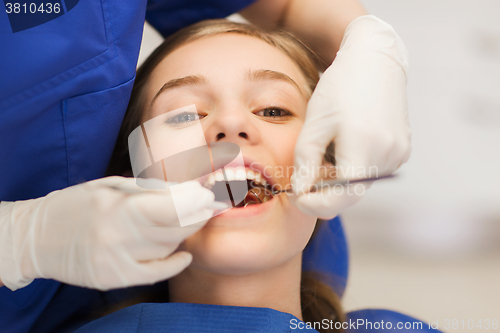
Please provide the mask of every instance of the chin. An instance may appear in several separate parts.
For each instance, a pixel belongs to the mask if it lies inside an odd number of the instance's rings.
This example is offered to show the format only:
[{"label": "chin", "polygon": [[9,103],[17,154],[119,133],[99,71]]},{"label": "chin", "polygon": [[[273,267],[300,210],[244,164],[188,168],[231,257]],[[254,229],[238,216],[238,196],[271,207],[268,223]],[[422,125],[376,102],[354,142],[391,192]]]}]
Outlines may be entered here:
[{"label": "chin", "polygon": [[294,251],[288,246],[281,241],[277,239],[256,234],[247,231],[245,234],[238,234],[234,232],[227,233],[205,238],[204,242],[192,248],[191,249],[188,243],[185,249],[193,253],[193,268],[201,269],[212,273],[226,275],[241,275],[254,273],[264,271],[280,265],[297,255],[301,251]]},{"label": "chin", "polygon": [[278,196],[269,201],[244,208],[233,209],[210,220],[205,227],[184,241],[181,248],[193,254],[192,268],[223,275],[239,275],[250,274],[265,271],[284,264],[300,254],[305,247],[314,229],[316,218],[307,215],[290,205],[285,196]]}]

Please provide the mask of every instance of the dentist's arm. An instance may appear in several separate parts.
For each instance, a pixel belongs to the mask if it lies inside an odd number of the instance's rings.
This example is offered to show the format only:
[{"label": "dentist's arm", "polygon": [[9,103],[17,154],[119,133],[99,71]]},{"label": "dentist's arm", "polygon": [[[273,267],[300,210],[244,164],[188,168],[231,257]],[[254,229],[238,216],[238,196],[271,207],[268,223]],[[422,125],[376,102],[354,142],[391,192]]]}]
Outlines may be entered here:
[{"label": "dentist's arm", "polygon": [[[179,224],[178,218],[189,216],[201,221],[214,211],[207,208],[214,200],[214,194],[194,181],[177,185],[175,207],[169,191],[139,189],[134,178],[109,177],[84,183],[50,193],[44,197],[30,200],[0,203],[0,279],[5,286],[12,290],[24,287],[37,278],[52,279],[74,285],[103,290],[154,283],[171,277],[179,273],[190,264],[192,257],[189,252],[174,252],[181,242],[202,227],[204,223],[182,228]],[[139,193],[130,194],[132,190]]]},{"label": "dentist's arm", "polygon": [[294,191],[299,195],[295,204],[305,212],[325,218],[332,217],[361,198],[363,191],[355,192],[352,185],[342,191],[336,188],[309,195],[301,194],[313,184],[317,173],[312,170],[321,164],[327,146],[333,141],[339,178],[356,178],[373,177],[391,173],[408,160],[411,150],[411,132],[409,128],[406,93],[408,58],[406,47],[390,25],[372,15],[368,15],[356,0],[280,0],[268,1],[260,0],[242,12],[243,16],[253,23],[271,29],[283,28],[303,39],[329,66],[323,74],[309,102],[305,122],[298,139],[295,151],[295,173],[292,179]]},{"label": "dentist's arm", "polygon": [[291,32],[309,45],[321,59],[324,63],[322,70],[326,69],[333,61],[342,41],[345,29],[354,19],[367,13],[361,4],[356,0],[259,0],[240,12],[241,15],[254,24],[262,28],[269,30],[283,29]]}]

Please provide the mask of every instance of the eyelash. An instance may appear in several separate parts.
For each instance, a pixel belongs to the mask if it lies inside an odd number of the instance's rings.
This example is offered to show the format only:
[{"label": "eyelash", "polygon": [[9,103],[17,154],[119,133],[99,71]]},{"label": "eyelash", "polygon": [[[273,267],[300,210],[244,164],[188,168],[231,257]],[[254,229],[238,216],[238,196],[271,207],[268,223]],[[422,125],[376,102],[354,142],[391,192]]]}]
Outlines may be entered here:
[{"label": "eyelash", "polygon": [[[205,117],[197,113],[189,112],[183,112],[179,114],[170,118],[167,120],[166,121],[167,124],[175,126],[178,125],[183,124],[197,120],[199,120]],[[195,119],[187,120],[180,120],[181,118],[182,117],[187,116],[191,116],[189,115],[194,115],[195,117]],[[175,121],[178,120],[179,120],[181,121]]]},{"label": "eyelash", "polygon": [[[193,121],[200,120],[205,117],[197,113],[189,112],[183,112],[166,120],[166,123],[172,126],[188,123]],[[268,107],[253,114],[263,117],[275,119],[278,118],[285,118],[294,115],[289,111],[279,107]],[[278,111],[281,113],[285,113],[278,116],[271,115],[265,116],[266,111]],[[186,116],[190,116],[195,115],[195,119],[181,120],[181,118]],[[258,114],[263,112],[264,114]]]},{"label": "eyelash", "polygon": [[[268,118],[272,118],[274,119],[279,118],[283,118],[288,117],[294,115],[289,111],[279,107],[268,107],[253,114],[260,116]],[[279,111],[280,113],[284,113],[283,115],[275,116],[266,116],[263,114],[258,114],[260,113],[264,113],[267,111]]]}]

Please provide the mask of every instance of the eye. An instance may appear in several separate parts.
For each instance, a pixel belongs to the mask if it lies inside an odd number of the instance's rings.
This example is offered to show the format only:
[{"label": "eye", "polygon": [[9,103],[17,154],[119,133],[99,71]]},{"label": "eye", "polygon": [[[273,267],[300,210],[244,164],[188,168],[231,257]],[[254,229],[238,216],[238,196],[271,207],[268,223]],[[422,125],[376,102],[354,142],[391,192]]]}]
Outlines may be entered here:
[{"label": "eye", "polygon": [[169,118],[166,122],[167,124],[175,126],[176,125],[180,125],[195,121],[203,118],[204,117],[198,114],[199,113],[188,112],[184,112]]},{"label": "eye", "polygon": [[255,113],[257,115],[265,117],[280,118],[290,116],[292,115],[292,113],[284,109],[277,107],[270,107]]}]

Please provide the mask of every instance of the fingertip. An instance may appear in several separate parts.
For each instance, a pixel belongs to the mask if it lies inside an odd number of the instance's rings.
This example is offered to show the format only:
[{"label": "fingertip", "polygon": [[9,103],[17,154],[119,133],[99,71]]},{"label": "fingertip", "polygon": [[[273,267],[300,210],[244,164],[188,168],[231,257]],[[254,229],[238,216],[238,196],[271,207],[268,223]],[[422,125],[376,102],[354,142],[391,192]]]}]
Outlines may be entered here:
[{"label": "fingertip", "polygon": [[186,251],[180,251],[174,253],[167,258],[167,260],[169,264],[167,268],[172,267],[174,267],[177,272],[173,274],[176,275],[182,271],[190,265],[193,259],[193,257],[191,253]]},{"label": "fingertip", "polygon": [[316,215],[314,209],[311,209],[308,198],[303,195],[297,197],[294,203],[295,203],[296,207],[304,213],[308,214],[309,215],[314,216]]},{"label": "fingertip", "polygon": [[172,187],[173,191],[178,195],[182,195],[187,196],[192,198],[196,198],[196,202],[198,202],[203,206],[207,205],[214,201],[215,197],[214,193],[210,190],[204,187],[196,180],[192,180],[187,182],[181,183]]},{"label": "fingertip", "polygon": [[172,254],[166,258],[162,260],[157,260],[147,263],[143,263],[147,268],[150,272],[150,283],[154,283],[168,279],[180,273],[191,264],[193,258],[191,253],[184,251],[180,251]]},{"label": "fingertip", "polygon": [[[350,207],[359,201],[363,195],[344,192],[345,193],[337,193],[333,190],[328,191],[303,194],[296,199],[295,204],[301,211],[307,214],[323,218],[329,218],[337,215],[346,208]],[[345,186],[342,190],[347,190]]]},{"label": "fingertip", "polygon": [[206,189],[196,180],[189,180],[191,181],[182,182],[174,185],[179,189],[189,191],[201,189]]},{"label": "fingertip", "polygon": [[193,256],[190,252],[186,251],[180,251],[176,253],[179,254],[184,257],[184,259],[188,265],[192,262],[193,258]]},{"label": "fingertip", "polygon": [[215,193],[210,190],[206,188],[202,187],[205,198],[206,204],[207,205],[215,201]]},{"label": "fingertip", "polygon": [[179,251],[172,254],[168,257],[168,260],[174,261],[178,261],[179,265],[185,267],[189,266],[193,259],[193,257],[191,253],[187,251]]},{"label": "fingertip", "polygon": [[212,218],[214,210],[207,208],[204,208],[192,213],[180,216],[179,222],[181,227],[189,227],[193,228],[194,232],[202,228],[208,221],[208,220]]}]

